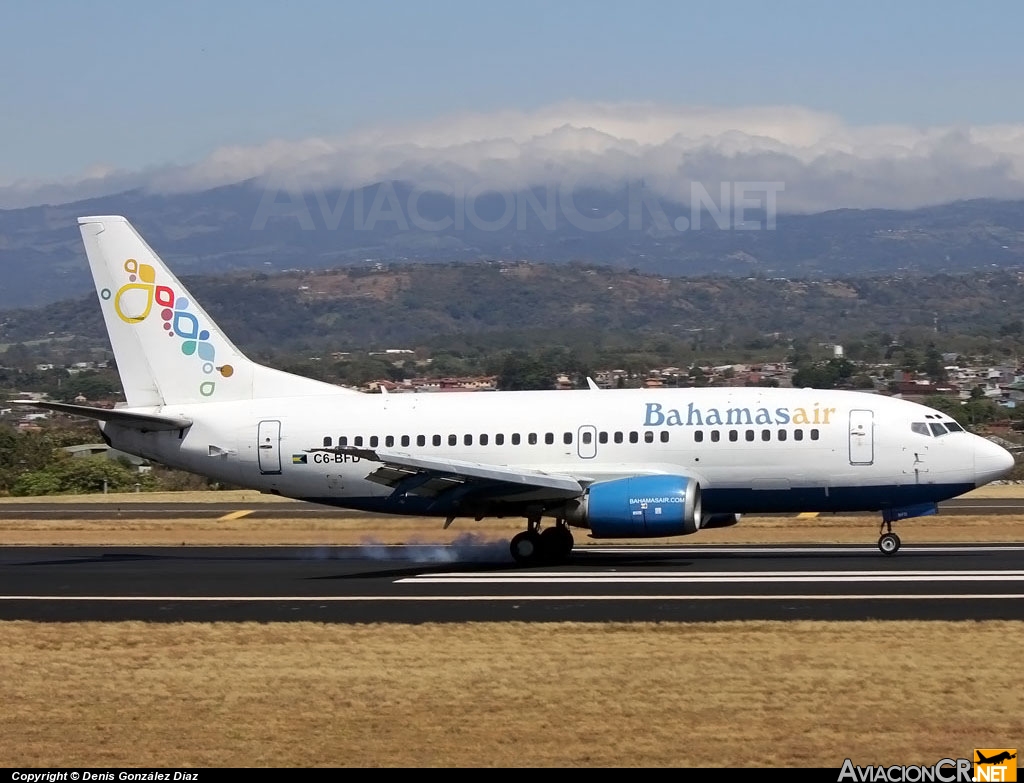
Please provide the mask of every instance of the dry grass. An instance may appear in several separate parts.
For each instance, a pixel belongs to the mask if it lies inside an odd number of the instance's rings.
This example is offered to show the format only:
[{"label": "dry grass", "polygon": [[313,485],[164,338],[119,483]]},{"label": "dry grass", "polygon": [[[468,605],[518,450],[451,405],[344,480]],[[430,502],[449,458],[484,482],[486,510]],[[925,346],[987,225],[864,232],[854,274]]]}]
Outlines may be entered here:
[{"label": "dry grass", "polygon": [[227,490],[223,491],[192,491],[91,494],[83,495],[60,495],[17,497],[0,497],[0,505],[18,505],[44,503],[72,504],[163,503],[223,503],[227,504],[244,503],[265,503],[298,504],[302,502],[253,490]]},{"label": "dry grass", "polygon": [[968,756],[973,747],[1019,746],[1024,735],[1024,687],[1015,666],[1024,622],[623,624],[333,625],[312,624],[41,624],[0,622],[0,757],[7,766],[413,766],[417,767],[650,766],[838,767],[846,756],[858,763],[933,763],[942,757]]}]

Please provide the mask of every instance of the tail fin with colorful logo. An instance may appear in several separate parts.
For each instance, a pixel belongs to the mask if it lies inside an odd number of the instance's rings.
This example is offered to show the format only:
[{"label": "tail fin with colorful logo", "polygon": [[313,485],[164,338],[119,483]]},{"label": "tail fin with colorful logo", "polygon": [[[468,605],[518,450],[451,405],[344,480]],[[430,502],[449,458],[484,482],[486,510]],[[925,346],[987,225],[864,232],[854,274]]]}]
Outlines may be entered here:
[{"label": "tail fin with colorful logo", "polygon": [[79,217],[79,225],[128,407],[141,407],[332,394],[348,391],[340,387],[275,370],[252,362],[233,344],[123,216]]}]

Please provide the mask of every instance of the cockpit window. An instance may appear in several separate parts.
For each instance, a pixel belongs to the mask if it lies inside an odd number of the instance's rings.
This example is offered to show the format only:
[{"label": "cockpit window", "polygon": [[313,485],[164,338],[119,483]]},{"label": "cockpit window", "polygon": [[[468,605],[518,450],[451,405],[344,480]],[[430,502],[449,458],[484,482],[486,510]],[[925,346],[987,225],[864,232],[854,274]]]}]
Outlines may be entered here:
[{"label": "cockpit window", "polygon": [[929,426],[934,436],[938,437],[947,433],[947,431],[944,425],[939,423],[929,423]]},{"label": "cockpit window", "polygon": [[945,425],[950,432],[960,432],[965,431],[963,427],[957,423],[952,421],[948,421],[950,422],[945,422]]},{"label": "cockpit window", "polygon": [[927,436],[930,436],[930,434],[927,423],[921,422],[914,422],[910,425],[913,432]]}]

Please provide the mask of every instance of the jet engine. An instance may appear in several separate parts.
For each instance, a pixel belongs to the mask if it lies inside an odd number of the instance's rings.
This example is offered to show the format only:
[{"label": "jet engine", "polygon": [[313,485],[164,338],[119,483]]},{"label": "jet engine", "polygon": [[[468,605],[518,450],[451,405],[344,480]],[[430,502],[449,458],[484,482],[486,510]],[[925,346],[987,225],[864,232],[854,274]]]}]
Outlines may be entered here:
[{"label": "jet engine", "polygon": [[701,528],[701,489],[698,481],[690,477],[670,475],[653,475],[610,480],[591,484],[581,498],[571,502],[565,509],[564,518],[568,524],[589,529],[593,538],[659,537],[692,534]]}]

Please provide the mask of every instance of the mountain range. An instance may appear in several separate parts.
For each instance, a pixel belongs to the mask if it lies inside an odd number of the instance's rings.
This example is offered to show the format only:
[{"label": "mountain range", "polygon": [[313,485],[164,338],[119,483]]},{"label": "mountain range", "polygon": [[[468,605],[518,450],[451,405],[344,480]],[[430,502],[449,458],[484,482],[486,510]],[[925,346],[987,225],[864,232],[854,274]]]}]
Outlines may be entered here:
[{"label": "mountain range", "polygon": [[359,189],[298,193],[272,192],[254,181],[197,192],[160,194],[138,190],[71,203],[0,211],[0,309],[42,305],[80,296],[93,290],[75,220],[85,214],[124,214],[177,274],[184,276],[250,271],[322,270],[342,267],[491,260],[562,264],[577,261],[667,277],[736,277],[830,279],[909,273],[959,273],[1024,265],[1024,201],[972,200],[908,211],[847,209],[804,215],[772,215],[765,197],[741,212],[739,191],[693,206],[654,197],[639,183],[612,189],[579,188],[570,194],[542,188],[504,194],[484,192],[474,198],[416,189],[402,182],[385,182]]}]

